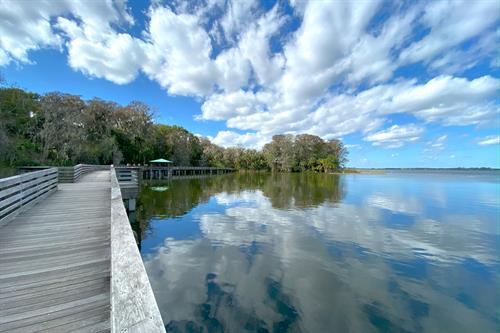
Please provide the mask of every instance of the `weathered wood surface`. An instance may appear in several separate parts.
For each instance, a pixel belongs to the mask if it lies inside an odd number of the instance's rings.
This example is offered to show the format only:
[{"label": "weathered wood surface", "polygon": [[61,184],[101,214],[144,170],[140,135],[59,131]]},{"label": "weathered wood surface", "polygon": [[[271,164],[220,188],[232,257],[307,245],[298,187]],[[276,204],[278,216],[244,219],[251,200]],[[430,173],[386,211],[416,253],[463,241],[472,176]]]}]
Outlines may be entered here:
[{"label": "weathered wood surface", "polygon": [[111,282],[112,332],[151,333],[164,333],[165,329],[149,280],[138,249],[135,243],[135,239],[124,207],[119,183],[113,168],[111,174],[111,242],[112,276]]},{"label": "weathered wood surface", "polygon": [[87,173],[99,170],[109,170],[109,166],[105,165],[95,165],[83,164],[79,164],[71,167],[58,167],[59,175],[59,183],[72,183],[76,182]]},{"label": "weathered wood surface", "polygon": [[115,167],[115,172],[121,191],[122,198],[125,199],[137,198],[139,191],[140,184],[139,183],[139,176],[140,168],[136,167]]},{"label": "weathered wood surface", "polygon": [[[102,170],[110,170],[108,165],[79,164],[74,166],[60,167],[55,167],[58,171],[58,175],[59,183],[72,183],[76,182],[85,174],[93,171]],[[17,168],[22,172],[32,172],[38,170],[51,168],[53,167],[47,166],[24,166]]]},{"label": "weathered wood surface", "polygon": [[95,171],[81,177],[78,183],[59,185],[59,190],[0,228],[0,332],[110,332],[110,228],[111,214],[110,171]]},{"label": "weathered wood surface", "polygon": [[5,224],[12,220],[19,214],[39,202],[52,193],[57,189],[58,181],[57,168],[50,168],[6,178],[0,179],[0,225]]}]

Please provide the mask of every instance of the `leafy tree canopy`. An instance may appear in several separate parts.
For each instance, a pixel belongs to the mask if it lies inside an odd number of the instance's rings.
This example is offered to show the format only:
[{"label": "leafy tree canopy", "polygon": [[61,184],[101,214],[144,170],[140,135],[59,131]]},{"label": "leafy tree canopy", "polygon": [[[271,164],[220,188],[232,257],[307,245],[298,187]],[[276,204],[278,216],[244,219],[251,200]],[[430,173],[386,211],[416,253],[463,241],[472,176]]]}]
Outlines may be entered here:
[{"label": "leafy tree canopy", "polygon": [[48,93],[42,96],[16,88],[0,87],[0,165],[12,167],[23,165],[72,165],[80,163],[103,164],[145,164],[150,160],[157,158],[166,158],[173,161],[175,165],[209,166],[253,170],[306,171],[328,172],[342,168],[347,161],[347,151],[341,140],[332,140],[326,141],[317,136],[308,134],[292,135],[275,135],[270,143],[266,144],[261,151],[239,147],[224,148],[216,145],[205,138],[201,138],[181,127],[154,123],[152,112],[149,106],[140,102],[133,102],[125,106],[95,98],[86,102],[79,97],[58,92]]}]

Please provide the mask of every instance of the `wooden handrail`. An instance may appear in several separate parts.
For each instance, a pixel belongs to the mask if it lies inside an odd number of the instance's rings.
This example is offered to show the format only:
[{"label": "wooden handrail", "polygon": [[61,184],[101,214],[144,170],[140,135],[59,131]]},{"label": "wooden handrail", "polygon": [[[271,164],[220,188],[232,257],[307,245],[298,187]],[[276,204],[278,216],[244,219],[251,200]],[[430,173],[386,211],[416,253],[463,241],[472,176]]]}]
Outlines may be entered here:
[{"label": "wooden handrail", "polygon": [[111,181],[111,332],[115,333],[122,332],[141,332],[164,333],[165,329],[148,277],[131,228],[123,202],[119,183],[116,174],[115,168],[111,167],[110,171]]},{"label": "wooden handrail", "polygon": [[92,171],[101,170],[109,170],[109,165],[100,165],[82,164],[78,164],[71,167],[58,167],[59,173],[60,182],[76,182],[85,174]]},{"label": "wooden handrail", "polygon": [[6,178],[0,179],[0,225],[10,221],[19,214],[57,190],[58,178],[58,173],[57,168],[50,168],[22,174]]}]

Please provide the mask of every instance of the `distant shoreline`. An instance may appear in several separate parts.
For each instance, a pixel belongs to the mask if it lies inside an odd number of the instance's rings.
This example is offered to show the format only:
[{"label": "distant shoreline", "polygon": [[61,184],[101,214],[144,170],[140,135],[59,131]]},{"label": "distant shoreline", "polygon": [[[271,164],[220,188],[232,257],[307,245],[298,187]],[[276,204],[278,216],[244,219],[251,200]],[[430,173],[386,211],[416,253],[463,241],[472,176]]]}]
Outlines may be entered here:
[{"label": "distant shoreline", "polygon": [[384,174],[385,172],[384,170],[378,169],[364,169],[350,168],[346,168],[341,171],[330,172],[332,173],[330,174]]},{"label": "distant shoreline", "polygon": [[478,168],[466,168],[459,167],[455,168],[346,168],[341,171],[331,172],[331,174],[384,174],[388,172],[499,172],[500,175],[500,169],[496,168],[476,167]]},{"label": "distant shoreline", "polygon": [[436,168],[417,167],[413,168],[346,168],[346,170],[367,171],[375,171],[379,170],[384,171],[394,171],[392,170],[401,171],[429,171],[427,170],[434,171],[489,171],[500,171],[500,168],[478,167],[474,167],[468,168],[464,167],[442,168]]}]

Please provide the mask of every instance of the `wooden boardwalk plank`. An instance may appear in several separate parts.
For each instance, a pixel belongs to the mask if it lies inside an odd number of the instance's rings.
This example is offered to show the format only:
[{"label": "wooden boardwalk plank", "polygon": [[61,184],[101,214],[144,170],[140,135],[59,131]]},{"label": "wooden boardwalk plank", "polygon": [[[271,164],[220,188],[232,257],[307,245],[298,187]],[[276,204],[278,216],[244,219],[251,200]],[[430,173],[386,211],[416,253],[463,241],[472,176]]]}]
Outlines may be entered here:
[{"label": "wooden boardwalk plank", "polygon": [[21,214],[0,228],[0,332],[109,332],[110,324],[110,171],[103,170],[89,173],[81,177],[79,183],[59,184],[59,190]]},{"label": "wooden boardwalk plank", "polygon": [[0,330],[8,331],[12,329],[20,328],[32,325],[36,327],[43,328],[60,325],[68,322],[69,317],[71,317],[70,322],[76,319],[80,319],[85,318],[85,312],[98,308],[105,311],[109,312],[109,294],[102,293],[102,294],[85,298],[59,305],[48,307],[44,307],[40,309],[27,312],[26,313],[7,316],[0,318]]},{"label": "wooden boardwalk plank", "polygon": [[109,271],[103,271],[99,273],[90,272],[85,274],[84,273],[73,276],[58,279],[49,281],[42,281],[38,283],[33,283],[29,284],[19,285],[14,288],[5,289],[0,296],[0,303],[4,299],[8,299],[14,297],[21,297],[25,295],[35,295],[40,292],[43,292],[51,290],[59,290],[59,288],[74,286],[79,284],[86,283],[108,277],[109,275]]},{"label": "wooden boardwalk plank", "polygon": [[36,251],[29,250],[20,250],[16,251],[4,252],[0,255],[0,262],[4,260],[8,261],[12,259],[31,258],[37,256],[43,256],[62,255],[66,252],[71,253],[74,251],[83,251],[87,249],[91,249],[96,248],[100,246],[107,246],[102,244],[102,240],[98,239],[96,241],[90,242],[86,241],[73,244],[69,249],[66,245],[62,246],[53,246],[49,248],[43,248]]},{"label": "wooden boardwalk plank", "polygon": [[0,303],[0,307],[4,315],[7,316],[15,314],[21,314],[27,312],[36,310],[40,308],[45,308],[52,306],[63,304],[81,299],[84,297],[89,297],[99,295],[106,292],[105,284],[109,283],[109,279],[101,279],[76,285],[67,286],[64,288],[58,288],[61,290],[55,290],[51,289],[46,291],[37,293],[32,295],[24,295],[20,297],[8,299],[8,301],[4,303]]},{"label": "wooden boardwalk plank", "polygon": [[106,273],[110,272],[107,261],[104,261],[98,264],[92,264],[79,267],[70,271],[58,272],[48,276],[47,275],[43,276],[41,275],[36,278],[30,276],[29,278],[21,279],[15,279],[7,280],[0,284],[1,289],[6,292],[14,290],[20,290],[36,286],[46,285],[60,282],[64,282],[74,278],[82,277],[94,274]]},{"label": "wooden boardwalk plank", "polygon": [[105,248],[109,246],[108,244],[102,244],[102,240],[94,243],[79,245],[81,246],[63,247],[56,247],[48,249],[39,250],[35,252],[31,251],[10,253],[11,254],[3,254],[0,258],[0,265],[20,260],[33,260],[38,258],[42,259],[48,256],[53,257],[63,256],[75,254],[82,252],[90,251],[101,248]]}]

